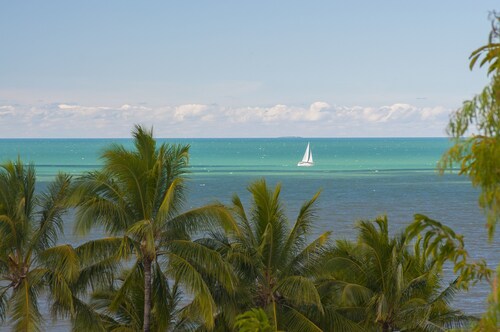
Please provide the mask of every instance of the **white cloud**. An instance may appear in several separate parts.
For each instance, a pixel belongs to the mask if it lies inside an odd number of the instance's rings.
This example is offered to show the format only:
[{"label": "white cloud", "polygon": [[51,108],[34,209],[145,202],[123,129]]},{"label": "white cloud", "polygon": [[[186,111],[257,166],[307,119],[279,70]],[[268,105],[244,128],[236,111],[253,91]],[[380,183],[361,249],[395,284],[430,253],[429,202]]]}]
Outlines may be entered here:
[{"label": "white cloud", "polygon": [[2,117],[13,116],[15,108],[13,106],[9,105],[4,105],[6,106],[0,106],[0,117]]},{"label": "white cloud", "polygon": [[330,109],[330,105],[328,103],[322,102],[316,102],[312,104],[311,105],[307,113],[306,114],[306,120],[311,121],[317,121],[326,118],[328,109]]},{"label": "white cloud", "polygon": [[78,108],[78,106],[74,105],[60,104],[59,103],[58,108],[64,110],[69,110]]},{"label": "white cloud", "polygon": [[422,111],[422,119],[425,120],[431,120],[436,119],[444,115],[447,116],[451,113],[446,109],[442,107],[436,107],[434,108],[423,108]]},{"label": "white cloud", "polygon": [[194,118],[199,117],[206,109],[207,111],[207,107],[206,105],[194,104],[190,104],[186,105],[182,105],[175,108],[174,117],[177,121],[182,121],[189,118]]},{"label": "white cloud", "polygon": [[304,107],[280,104],[268,107],[227,107],[215,105],[194,104],[154,107],[124,104],[116,107],[59,103],[32,106],[28,105],[0,105],[0,131],[3,137],[128,137],[134,124],[153,126],[158,137],[271,137],[282,136],[339,137],[352,136],[356,137],[405,136],[444,136],[444,132],[451,110],[440,106],[420,108],[412,105],[397,103],[383,107],[333,106],[321,100]]}]

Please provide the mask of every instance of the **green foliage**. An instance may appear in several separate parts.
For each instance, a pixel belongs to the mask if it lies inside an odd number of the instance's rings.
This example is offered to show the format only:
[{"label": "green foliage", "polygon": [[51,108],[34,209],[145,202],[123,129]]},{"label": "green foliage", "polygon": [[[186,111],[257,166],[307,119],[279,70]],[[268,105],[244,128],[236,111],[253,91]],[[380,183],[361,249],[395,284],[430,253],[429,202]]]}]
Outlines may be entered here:
[{"label": "green foliage", "polygon": [[[141,331],[143,327],[143,319],[142,314],[144,307],[144,286],[142,272],[138,266],[135,266],[130,269],[122,271],[122,275],[116,281],[116,286],[111,288],[98,290],[93,293],[91,302],[92,310],[100,313],[99,319],[104,330],[109,331],[117,331],[121,330],[136,331]],[[156,331],[160,331],[175,330],[180,326],[181,322],[177,320],[179,313],[177,309],[181,294],[177,286],[170,287],[166,278],[161,274],[161,270],[157,265],[153,271],[152,284],[154,291],[154,296],[152,297],[151,330]],[[84,327],[83,322],[78,325],[81,330],[92,330],[96,328],[92,321],[91,324]],[[128,283],[126,287],[122,287],[124,283]]]},{"label": "green foliage", "polygon": [[[500,15],[494,11],[491,15],[492,27],[487,44],[472,52],[470,59],[470,69],[472,70],[478,63],[480,67],[487,67],[487,72],[491,79],[490,84],[484,88],[482,92],[470,100],[465,101],[462,107],[451,118],[448,127],[448,133],[454,140],[454,145],[443,155],[439,166],[442,172],[448,168],[452,169],[457,163],[459,167],[459,174],[467,175],[471,181],[472,185],[481,189],[479,197],[479,205],[486,213],[489,239],[493,237],[497,224],[500,220]],[[492,293],[489,300],[490,304],[488,310],[477,327],[477,331],[490,331],[498,328],[498,314],[500,310],[497,287],[498,277],[498,272],[492,284]],[[472,136],[468,138],[462,138],[471,132]],[[465,275],[475,276],[466,271]],[[458,269],[462,266],[458,264]]]},{"label": "green foliage", "polygon": [[[165,330],[187,319],[213,328],[216,307],[207,281],[209,277],[228,293],[234,292],[233,274],[218,252],[191,240],[191,236],[210,229],[232,229],[236,227],[228,211],[220,204],[214,204],[182,212],[185,199],[185,177],[187,173],[189,146],[162,144],[158,147],[151,132],[137,125],[133,133],[135,148],[131,151],[116,143],[102,153],[103,166],[101,170],[86,174],[76,180],[70,201],[76,208],[76,230],[85,234],[95,227],[102,227],[107,237],[88,242],[76,248],[82,264],[80,276],[74,287],[80,296],[84,296],[91,289],[96,291],[90,303],[81,302],[82,315],[95,317],[104,329],[155,330]],[[182,310],[178,310],[178,301],[173,301],[179,294],[179,287],[169,288],[169,281],[173,281],[189,294],[193,301]],[[78,317],[73,321],[77,329],[87,330],[96,328],[94,323]],[[124,270],[123,264],[131,269]]]},{"label": "green foliage", "polygon": [[[447,129],[448,133],[454,140],[454,145],[443,155],[439,166],[442,172],[448,168],[452,169],[457,163],[459,168],[459,174],[467,175],[474,186],[481,188],[481,193],[479,199],[479,205],[486,211],[487,217],[488,234],[491,238],[500,219],[500,14],[492,13],[492,30],[487,44],[472,52],[470,66],[471,70],[478,62],[480,67],[487,66],[491,81],[489,85],[485,87],[483,91],[470,100],[465,101],[462,106],[451,118]],[[473,134],[468,138],[462,138],[468,134]]]},{"label": "green foliage", "polygon": [[236,317],[235,328],[240,332],[271,332],[275,331],[270,324],[269,319],[267,315],[263,309],[259,308],[254,308]]},{"label": "green foliage", "polygon": [[[488,303],[488,309],[481,319],[475,327],[474,331],[493,331],[498,330],[498,326],[500,325],[500,301],[499,303],[500,295],[500,289],[498,286],[498,277],[493,280],[492,285],[492,291],[489,296]],[[498,276],[500,273],[500,264],[497,268],[496,275]]]},{"label": "green foliage", "polygon": [[[53,311],[55,315],[59,312],[67,314],[73,313],[74,307],[70,285],[77,277],[79,266],[75,253],[70,246],[55,246],[62,231],[62,217],[66,210],[65,200],[70,184],[70,177],[60,173],[48,187],[46,192],[35,195],[35,171],[33,165],[24,165],[19,158],[16,162],[6,162],[0,166],[0,240],[0,300],[0,318],[2,322],[8,319],[13,331],[40,331],[44,320],[39,309],[39,297],[44,292],[49,292]],[[62,308],[58,312],[56,308]]]},{"label": "green foliage", "polygon": [[475,261],[471,261],[463,240],[463,236],[454,232],[451,228],[442,224],[423,215],[416,214],[414,222],[407,227],[405,231],[409,241],[415,241],[414,246],[415,255],[417,259],[426,261],[431,260],[437,269],[440,270],[445,262],[452,262],[454,267],[454,272],[458,275],[456,286],[467,290],[470,284],[483,280],[489,280],[492,275],[492,271],[488,268],[484,260]]},{"label": "green foliage", "polygon": [[[456,258],[449,252],[462,247],[461,237],[445,226],[417,214],[415,221],[402,233],[393,237],[389,235],[387,218],[382,217],[372,221],[360,221],[357,227],[359,233],[357,242],[342,240],[338,241],[329,259],[325,261],[327,265],[334,266],[331,275],[321,281],[319,289],[327,316],[323,323],[323,330],[332,330],[330,323],[333,319],[339,320],[347,318],[359,324],[352,326],[351,331],[361,327],[369,331],[391,331],[395,330],[416,331],[440,331],[449,328],[466,328],[474,319],[449,306],[458,289],[457,282],[442,288],[442,267],[445,262]],[[338,315],[332,315],[335,309]],[[344,323],[345,331],[348,325]]]},{"label": "green foliage", "polygon": [[204,244],[220,252],[227,261],[231,263],[239,279],[235,297],[220,290],[213,290],[217,295],[216,300],[220,308],[219,316],[226,326],[235,326],[236,315],[251,308],[259,308],[268,315],[273,330],[281,329],[288,331],[322,331],[317,318],[323,316],[324,310],[316,280],[330,271],[323,264],[330,247],[329,237],[331,232],[327,232],[310,242],[306,241],[317,215],[316,204],[319,192],[303,204],[293,224],[289,222],[284,210],[283,203],[280,198],[281,186],[277,185],[274,189],[268,187],[265,180],[259,180],[250,184],[248,188],[252,198],[249,210],[246,211],[239,197],[234,195],[232,209],[239,227],[228,235],[218,232],[212,232],[212,239],[204,239]]}]

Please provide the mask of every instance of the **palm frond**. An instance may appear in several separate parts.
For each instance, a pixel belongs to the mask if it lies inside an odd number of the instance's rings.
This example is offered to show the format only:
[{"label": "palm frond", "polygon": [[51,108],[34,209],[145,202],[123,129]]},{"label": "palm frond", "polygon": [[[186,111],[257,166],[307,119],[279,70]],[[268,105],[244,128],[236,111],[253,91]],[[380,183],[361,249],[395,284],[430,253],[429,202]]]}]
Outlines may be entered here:
[{"label": "palm frond", "polygon": [[320,319],[321,323],[317,324],[325,331],[352,332],[357,332],[372,331],[369,329],[365,329],[360,325],[356,322],[350,319],[335,309],[330,307],[331,308],[325,308],[325,313]]},{"label": "palm frond", "polygon": [[122,266],[113,258],[107,258],[91,264],[87,264],[81,269],[77,280],[72,287],[75,293],[87,295],[89,289],[100,289],[104,287],[109,287],[114,283],[117,272]]},{"label": "palm frond", "polygon": [[[279,199],[279,195],[282,187],[278,184],[273,191],[269,190],[265,180],[261,179],[250,184],[248,190],[251,194],[253,199],[251,217],[252,221],[253,219],[255,236],[257,242],[262,243],[262,238],[270,225],[276,246],[282,245],[286,242],[285,237],[286,237],[289,225],[283,210],[282,204]],[[279,256],[272,260],[277,262]],[[282,252],[276,249],[275,253],[278,252]],[[266,234],[270,234],[268,230]],[[266,256],[273,257],[265,254]]]},{"label": "palm frond", "polygon": [[[167,186],[170,186],[173,181],[177,178],[183,178],[188,173],[187,168],[189,161],[189,152],[190,146],[188,145],[173,144],[169,145],[164,144],[161,148],[164,152],[164,156],[166,165],[167,181]],[[178,195],[178,198],[182,200],[182,195]]]},{"label": "palm frond", "polygon": [[76,180],[69,199],[70,204],[77,207],[76,214],[75,232],[81,234],[87,234],[92,227],[100,225],[104,226],[105,230],[113,234],[122,232],[127,228],[133,213],[127,203],[125,194],[113,180],[113,175],[102,171],[98,172],[93,172],[83,176]]},{"label": "palm frond", "polygon": [[233,195],[232,200],[232,205],[233,205],[231,209],[237,217],[241,225],[240,228],[242,228],[241,234],[248,242],[249,240],[251,246],[256,246],[256,239],[252,227],[246,214],[241,200],[238,195]]},{"label": "palm frond", "polygon": [[104,317],[97,312],[96,312],[94,307],[82,301],[76,298],[73,299],[76,315],[71,319],[72,325],[72,331],[76,332],[83,331],[88,331],[103,332],[107,331],[103,323]]},{"label": "palm frond", "polygon": [[41,252],[39,257],[44,261],[44,265],[56,273],[61,275],[64,279],[70,282],[75,281],[78,277],[80,269],[80,261],[77,253],[71,245],[66,244],[48,248]]},{"label": "palm frond", "polygon": [[291,252],[295,252],[303,248],[305,244],[305,237],[311,230],[312,224],[315,220],[316,216],[316,210],[314,205],[320,194],[319,190],[313,197],[313,198],[303,204],[298,215],[295,223],[290,233],[284,246],[283,252],[286,253]]},{"label": "palm frond", "polygon": [[30,281],[35,281],[30,278],[26,278],[21,283],[13,292],[10,302],[9,310],[13,331],[41,331],[42,323],[42,316],[38,307],[38,300],[39,292],[36,287],[32,287]]},{"label": "palm frond", "polygon": [[40,194],[40,211],[38,212],[39,220],[38,227],[32,238],[31,242],[32,250],[42,250],[56,244],[59,236],[63,231],[63,216],[67,209],[66,198],[68,195],[70,190],[71,176],[60,172],[49,186],[47,192]]},{"label": "palm frond", "polygon": [[131,238],[136,240],[136,241],[141,243],[141,247],[149,253],[153,253],[155,250],[155,241],[154,226],[151,220],[143,219],[145,220],[140,220],[131,225],[127,230],[126,235]]},{"label": "palm frond", "polygon": [[92,294],[91,306],[101,317],[103,320],[103,324],[107,330],[113,331],[122,328],[132,328],[136,331],[142,330],[143,320],[142,316],[143,312],[143,306],[141,302],[143,299],[143,286],[142,288],[139,282],[131,286],[126,295],[126,300],[122,301],[118,307],[111,310],[110,305],[114,298],[117,290],[112,289],[108,289],[96,291]]},{"label": "palm frond", "polygon": [[[340,300],[343,306],[357,306],[362,305],[368,302],[371,297],[373,296],[373,292],[368,288],[362,285],[357,284],[353,283],[342,283],[341,291],[339,300]],[[340,286],[340,283],[336,284]]]},{"label": "palm frond", "polygon": [[9,216],[4,214],[5,215],[0,215],[0,235],[2,238],[2,243],[0,243],[0,249],[5,247],[5,248],[14,246],[12,245],[17,242],[17,231],[14,222]]},{"label": "palm frond", "polygon": [[65,315],[72,316],[75,312],[75,308],[73,303],[74,295],[72,288],[71,290],[71,285],[65,277],[59,273],[55,272],[56,273],[47,273],[47,278],[49,282],[50,296],[56,304],[57,309],[53,309],[54,319],[57,313],[61,313],[65,311]]},{"label": "palm frond", "polygon": [[450,310],[442,312],[431,312],[430,316],[428,321],[422,324],[424,327],[424,329],[427,324],[431,323],[438,326],[442,326],[445,330],[456,329],[470,329],[478,320],[478,318],[471,315],[464,314],[461,310]]},{"label": "palm frond", "polygon": [[316,287],[312,281],[307,278],[300,276],[290,276],[281,280],[275,289],[275,293],[276,292],[292,303],[296,306],[307,305],[312,305],[316,306],[319,311],[323,313],[323,309],[320,296]]},{"label": "palm frond", "polygon": [[177,294],[175,293],[177,289],[175,286],[172,292],[166,278],[163,274],[160,265],[156,262],[153,270],[152,285],[153,292],[152,301],[152,315],[155,317],[154,322],[155,330],[161,331],[165,331],[173,326],[176,318],[178,308],[177,308],[179,299]]},{"label": "palm frond", "polygon": [[169,252],[168,254],[169,264],[167,271],[167,274],[172,276],[184,285],[188,292],[193,295],[193,300],[189,306],[189,307],[184,310],[184,315],[191,315],[194,317],[201,317],[209,329],[212,328],[214,324],[214,315],[216,311],[216,305],[210,293],[209,287],[205,282],[202,275],[197,270],[195,267],[182,257]]},{"label": "palm frond", "polygon": [[[105,259],[115,257],[118,259],[127,258],[132,249],[132,245],[127,237],[105,237],[93,240],[90,240],[75,248],[75,250],[80,258],[82,264],[90,264]],[[124,253],[118,254],[120,252]]]},{"label": "palm frond", "polygon": [[168,258],[172,253],[177,257],[182,257],[182,259],[194,266],[199,270],[214,278],[224,287],[229,291],[234,291],[235,287],[235,280],[231,269],[218,252],[195,242],[183,240],[175,240],[170,242],[169,247]]},{"label": "palm frond", "polygon": [[328,243],[331,233],[332,232],[325,232],[305,247],[294,257],[289,265],[290,272],[289,273],[303,275],[315,275],[326,274],[332,271],[328,269],[329,264],[324,264],[327,260],[327,255],[330,249]]},{"label": "palm frond", "polygon": [[455,281],[449,284],[446,288],[441,291],[431,303],[443,303],[446,305],[450,305],[452,302],[455,296],[459,293],[460,289],[457,287],[456,280]]},{"label": "palm frond", "polygon": [[167,240],[176,234],[192,234],[198,232],[212,231],[215,229],[221,229],[236,233],[239,232],[237,224],[227,208],[221,204],[216,203],[187,211],[170,219],[167,223],[168,230],[164,230],[165,238]]},{"label": "palm frond", "polygon": [[288,306],[279,311],[279,315],[282,316],[279,320],[285,324],[278,326],[280,329],[284,328],[284,330],[292,332],[322,332],[323,330],[319,327],[305,315],[294,308]]},{"label": "palm frond", "polygon": [[134,264],[128,271],[124,271],[125,275],[122,282],[120,286],[114,295],[113,299],[109,305],[109,309],[112,311],[116,311],[125,300],[126,300],[127,294],[134,285],[137,284],[143,275],[142,266],[139,260],[134,263]]},{"label": "palm frond", "polygon": [[8,299],[9,295],[8,292],[11,288],[8,286],[1,286],[0,289],[0,322],[1,322],[5,321],[7,313],[8,303]]},{"label": "palm frond", "polygon": [[273,237],[274,229],[269,222],[260,237],[260,243],[258,244],[257,251],[259,255],[262,259],[262,263],[266,268],[268,270],[272,269],[277,271],[277,266],[273,264],[272,256],[275,251],[279,251],[273,247],[276,246],[278,241]]},{"label": "palm frond", "polygon": [[370,278],[373,278],[375,274],[371,273],[371,268],[366,263],[364,256],[365,253],[360,246],[343,241],[337,241],[337,243],[330,255],[324,262],[324,269],[328,271],[338,278],[350,278],[348,279],[362,284]]},{"label": "palm frond", "polygon": [[154,220],[161,221],[159,222],[170,219],[169,216],[175,216],[174,210],[177,208],[175,202],[175,195],[181,186],[184,180],[181,178],[175,178],[162,196],[161,203],[158,209],[156,216],[154,216]]},{"label": "palm frond", "polygon": [[388,221],[386,216],[377,217],[374,221],[359,221],[357,225],[357,229],[359,230],[359,236],[358,241],[366,246],[370,246],[376,248],[383,247],[389,243]]},{"label": "palm frond", "polygon": [[140,125],[135,125],[132,134],[133,139],[136,150],[138,155],[142,157],[146,163],[150,164],[154,161],[151,160],[154,155],[156,151],[156,142],[153,136],[153,128],[149,129],[149,130]]}]

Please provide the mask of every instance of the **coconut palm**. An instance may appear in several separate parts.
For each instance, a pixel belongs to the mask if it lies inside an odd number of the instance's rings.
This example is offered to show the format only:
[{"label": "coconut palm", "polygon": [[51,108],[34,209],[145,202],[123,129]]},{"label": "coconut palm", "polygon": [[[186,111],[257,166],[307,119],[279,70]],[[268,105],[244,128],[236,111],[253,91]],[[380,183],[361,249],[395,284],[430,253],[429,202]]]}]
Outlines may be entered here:
[{"label": "coconut palm", "polygon": [[[142,329],[143,325],[142,315],[144,304],[144,285],[142,281],[143,276],[137,272],[131,279],[132,281],[128,287],[124,300],[120,302],[117,308],[110,310],[113,306],[113,302],[122,286],[121,283],[129,274],[129,270],[123,270],[121,275],[115,281],[118,285],[112,288],[95,291],[92,295],[91,305],[95,311],[101,313],[100,317],[98,318],[101,322],[100,329],[107,331],[138,331]],[[159,296],[153,296],[152,300],[151,325],[151,330],[156,331],[177,331],[185,325],[189,324],[189,320],[181,318],[181,313],[179,309],[179,303],[182,299],[182,295],[177,284],[169,285],[165,277],[160,272],[161,268],[154,269],[156,275],[152,276],[152,287]]]},{"label": "coconut palm", "polygon": [[[109,284],[102,280],[86,283],[114,295],[109,300],[108,311],[118,313],[133,293],[136,298],[138,294],[144,295],[141,304],[134,300],[135,323],[132,330],[136,330],[139,321],[144,331],[150,331],[152,326],[159,330],[164,330],[168,320],[151,321],[151,319],[168,316],[165,306],[169,301],[168,280],[178,281],[193,299],[183,312],[185,316],[199,319],[209,326],[213,326],[213,316],[216,311],[216,306],[204,277],[209,276],[230,293],[234,287],[230,270],[217,252],[190,240],[190,235],[198,231],[224,226],[231,227],[231,218],[222,205],[214,204],[182,212],[185,190],[185,176],[187,171],[189,146],[162,144],[158,147],[151,131],[136,125],[133,135],[135,150],[128,150],[121,145],[113,145],[102,153],[103,169],[85,175],[77,180],[72,199],[77,208],[76,217],[77,231],[86,234],[93,227],[100,227],[107,236],[102,238],[90,241],[78,249],[83,262],[89,262],[88,267],[98,265],[102,268],[112,262],[126,264],[126,270]],[[81,319],[78,324],[86,324],[89,320]],[[143,285],[138,288],[138,281]]]},{"label": "coconut palm", "polygon": [[24,166],[19,158],[16,162],[9,161],[0,166],[0,307],[0,321],[9,320],[9,324],[14,331],[38,331],[42,329],[43,319],[39,306],[41,297],[48,297],[60,308],[65,308],[67,313],[73,311],[72,295],[69,286],[77,276],[79,268],[77,255],[69,245],[56,245],[62,231],[63,223],[62,217],[65,212],[64,201],[70,185],[70,177],[60,174],[44,193],[35,194],[36,177],[33,165]]},{"label": "coconut palm", "polygon": [[280,198],[280,184],[272,190],[267,187],[264,179],[253,182],[248,188],[252,198],[251,208],[247,215],[239,196],[233,196],[233,208],[238,224],[238,232],[229,235],[213,234],[211,241],[205,240],[204,244],[217,250],[223,254],[227,261],[231,263],[240,279],[237,298],[232,298],[223,292],[216,292],[222,306],[220,314],[228,326],[233,326],[236,314],[252,308],[261,308],[268,314],[274,330],[299,331],[321,331],[320,327],[305,314],[310,309],[322,314],[324,308],[315,282],[319,275],[329,272],[322,267],[322,260],[328,250],[329,232],[324,233],[310,243],[306,242],[316,216],[315,202],[319,196],[319,192],[310,200],[303,204],[294,224],[290,225]]},{"label": "coconut palm", "polygon": [[[406,232],[394,237],[389,236],[387,217],[382,217],[372,221],[360,221],[357,227],[359,234],[357,243],[344,240],[338,241],[328,264],[336,266],[336,270],[329,279],[324,279],[320,287],[320,292],[328,295],[328,307],[334,307],[352,320],[359,321],[368,331],[443,331],[449,328],[460,328],[469,326],[473,318],[453,309],[450,304],[453,297],[459,290],[455,282],[443,288],[441,262],[426,256],[418,250],[420,241],[412,245],[413,238]],[[410,248],[417,249],[412,252]]]}]

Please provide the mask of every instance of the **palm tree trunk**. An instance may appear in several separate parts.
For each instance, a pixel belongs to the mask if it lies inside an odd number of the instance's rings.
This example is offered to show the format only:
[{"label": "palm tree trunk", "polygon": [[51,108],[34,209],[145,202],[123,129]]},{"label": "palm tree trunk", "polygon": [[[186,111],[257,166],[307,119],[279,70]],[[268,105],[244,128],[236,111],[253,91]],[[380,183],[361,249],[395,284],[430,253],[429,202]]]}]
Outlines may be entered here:
[{"label": "palm tree trunk", "polygon": [[150,332],[150,326],[151,304],[151,267],[152,263],[150,259],[146,257],[143,259],[144,271],[144,306],[143,329],[144,332]]}]

